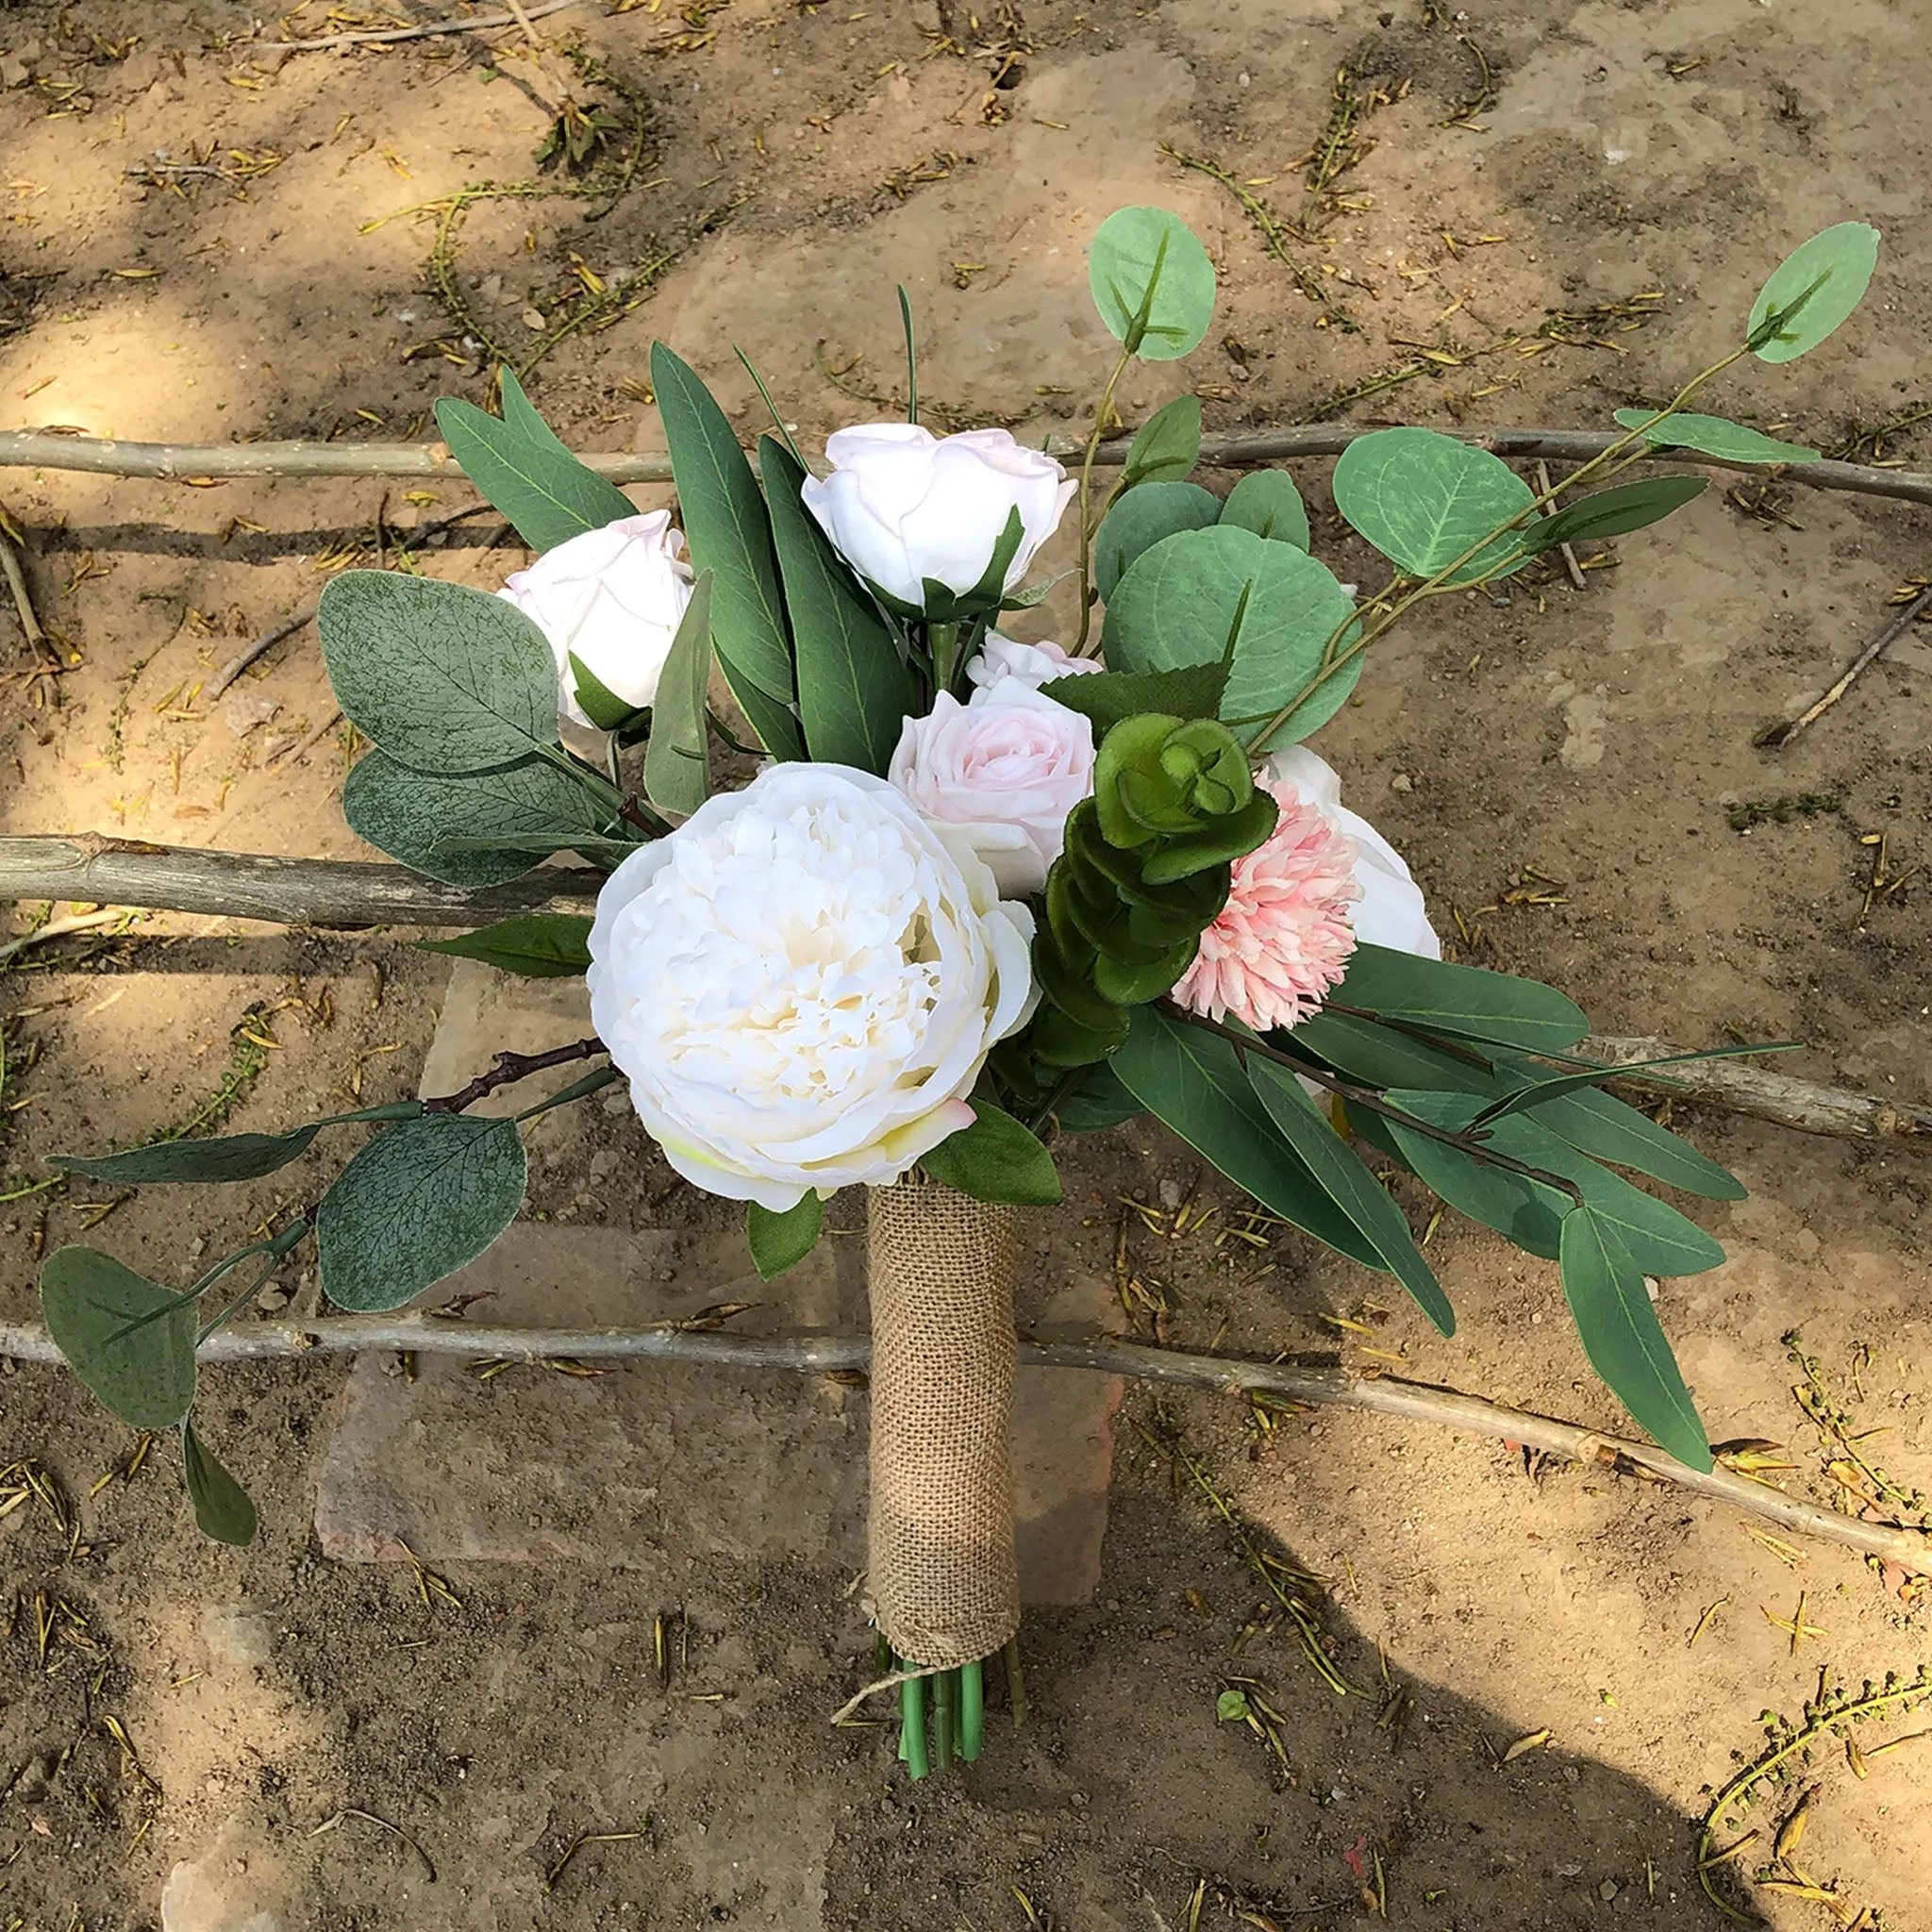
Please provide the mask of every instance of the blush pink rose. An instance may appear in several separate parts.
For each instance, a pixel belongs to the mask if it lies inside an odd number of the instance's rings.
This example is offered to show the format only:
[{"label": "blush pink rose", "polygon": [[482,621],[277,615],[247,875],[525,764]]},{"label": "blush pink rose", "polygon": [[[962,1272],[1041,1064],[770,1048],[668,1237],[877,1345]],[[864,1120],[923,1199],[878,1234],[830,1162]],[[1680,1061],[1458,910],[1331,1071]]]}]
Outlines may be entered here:
[{"label": "blush pink rose", "polygon": [[887,775],[927,821],[959,830],[992,872],[1003,898],[1023,898],[1042,891],[1049,867],[1062,849],[1066,817],[1091,791],[1095,751],[1091,722],[1013,676],[977,691],[968,705],[942,691],[929,715],[907,718]]}]

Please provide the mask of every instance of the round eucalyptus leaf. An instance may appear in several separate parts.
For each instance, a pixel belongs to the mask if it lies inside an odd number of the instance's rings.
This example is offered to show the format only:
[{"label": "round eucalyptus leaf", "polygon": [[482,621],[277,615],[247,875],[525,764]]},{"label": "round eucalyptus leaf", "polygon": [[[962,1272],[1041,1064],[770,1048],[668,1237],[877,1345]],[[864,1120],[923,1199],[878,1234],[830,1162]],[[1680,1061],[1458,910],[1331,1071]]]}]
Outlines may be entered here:
[{"label": "round eucalyptus leaf", "polygon": [[1265,539],[1290,543],[1306,552],[1310,549],[1310,527],[1306,508],[1294,483],[1284,470],[1259,470],[1247,475],[1237,483],[1220,512],[1222,524],[1250,530]]},{"label": "round eucalyptus leaf", "polygon": [[112,1413],[134,1427],[156,1429],[180,1424],[190,1411],[196,1384],[197,1304],[134,1273],[113,1257],[80,1245],[58,1249],[43,1264],[40,1283],[42,1309],[51,1337],[76,1375]]},{"label": "round eucalyptus leaf", "polygon": [[1402,427],[1374,432],[1353,441],[1338,460],[1332,481],[1337,508],[1359,534],[1407,575],[1429,578],[1479,544],[1483,545],[1445,581],[1458,585],[1508,575],[1528,561],[1520,531],[1511,531],[1484,545],[1484,539],[1534,503],[1534,491],[1497,456],[1430,429]]},{"label": "round eucalyptus leaf", "polygon": [[1123,575],[1107,608],[1103,630],[1104,654],[1110,669],[1137,672],[1168,671],[1190,665],[1230,661],[1219,715],[1245,742],[1257,726],[1301,698],[1265,748],[1277,748],[1307,735],[1342,706],[1360,675],[1361,655],[1353,655],[1317,683],[1326,649],[1345,647],[1352,634],[1353,601],[1327,568],[1290,543],[1266,540],[1250,530],[1224,524],[1168,536],[1145,550]]},{"label": "round eucalyptus leaf", "polygon": [[1215,295],[1215,273],[1204,246],[1176,214],[1150,207],[1128,207],[1109,215],[1095,234],[1090,252],[1090,285],[1098,310],[1107,327],[1130,352],[1145,359],[1174,359],[1188,354],[1203,341],[1211,321]]},{"label": "round eucalyptus leaf", "polygon": [[1180,531],[1212,526],[1223,514],[1222,500],[1198,484],[1185,481],[1149,481],[1120,496],[1103,521],[1094,543],[1094,583],[1103,601],[1110,601],[1121,577],[1140,555],[1157,541]]},{"label": "round eucalyptus leaf", "polygon": [[1750,334],[1754,354],[1766,362],[1780,363],[1794,359],[1828,338],[1857,308],[1874,271],[1880,239],[1878,229],[1858,221],[1835,225],[1802,243],[1785,258],[1764,285],[1750,313]]}]

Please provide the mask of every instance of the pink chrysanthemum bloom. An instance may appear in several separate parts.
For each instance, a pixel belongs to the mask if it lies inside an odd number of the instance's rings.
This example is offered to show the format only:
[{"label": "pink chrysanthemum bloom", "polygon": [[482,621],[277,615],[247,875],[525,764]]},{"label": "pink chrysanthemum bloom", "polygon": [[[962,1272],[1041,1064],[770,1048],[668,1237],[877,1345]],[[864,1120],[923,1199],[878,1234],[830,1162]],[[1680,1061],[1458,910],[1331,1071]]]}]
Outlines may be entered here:
[{"label": "pink chrysanthemum bloom", "polygon": [[1291,1028],[1318,1009],[1324,993],[1341,980],[1356,941],[1349,910],[1360,896],[1355,843],[1290,784],[1268,786],[1280,809],[1276,829],[1260,847],[1233,862],[1230,896],[1224,909],[1203,935],[1195,960],[1173,991],[1173,999],[1189,1009],[1220,1020],[1231,1017],[1258,1031]]}]

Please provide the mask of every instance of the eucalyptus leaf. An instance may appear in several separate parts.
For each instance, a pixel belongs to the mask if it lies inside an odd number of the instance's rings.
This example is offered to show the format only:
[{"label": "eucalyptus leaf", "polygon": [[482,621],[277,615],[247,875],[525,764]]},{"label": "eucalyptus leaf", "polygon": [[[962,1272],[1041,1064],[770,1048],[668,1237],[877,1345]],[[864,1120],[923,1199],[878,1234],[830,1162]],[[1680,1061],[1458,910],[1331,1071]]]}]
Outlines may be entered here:
[{"label": "eucalyptus leaf", "polygon": [[1284,470],[1253,470],[1237,483],[1221,509],[1221,524],[1244,528],[1265,539],[1290,543],[1304,551],[1310,550],[1311,531],[1305,505],[1291,476]]},{"label": "eucalyptus leaf", "polygon": [[1455,1318],[1450,1302],[1416,1245],[1406,1217],[1380,1183],[1341,1140],[1291,1072],[1258,1056],[1249,1056],[1248,1069],[1255,1090],[1274,1123],[1339,1208],[1374,1246],[1389,1271],[1397,1276],[1439,1330],[1447,1337],[1455,1332]]},{"label": "eucalyptus leaf", "polygon": [[[1331,638],[1347,641],[1354,603],[1327,567],[1290,543],[1269,541],[1245,528],[1224,525],[1164,537],[1142,553],[1122,577],[1106,610],[1102,635],[1107,662],[1115,669],[1139,674],[1228,660],[1229,672],[1220,714],[1227,722],[1267,719],[1291,703],[1316,678]],[[1359,652],[1315,687],[1261,750],[1274,749],[1307,735],[1340,709],[1361,675]]]},{"label": "eucalyptus leaf", "polygon": [[257,1507],[240,1483],[201,1441],[191,1423],[184,1421],[181,1427],[185,1482],[201,1532],[211,1540],[238,1547],[252,1543],[258,1528]]},{"label": "eucalyptus leaf", "polygon": [[645,752],[643,772],[645,793],[658,812],[686,818],[702,807],[708,793],[708,728],[707,708],[712,656],[712,622],[716,605],[714,574],[708,568],[700,573],[667,655],[654,700],[652,728]]},{"label": "eucalyptus leaf", "polygon": [[1560,1270],[1566,1296],[1591,1364],[1640,1424],[1667,1451],[1692,1468],[1708,1472],[1713,1460],[1707,1438],[1648,1293],[1642,1270],[1637,1266],[1612,1223],[1588,1205],[1565,1215],[1560,1233]]},{"label": "eucalyptus leaf", "polygon": [[1730,462],[1774,464],[1815,461],[1821,455],[1817,449],[1776,440],[1750,427],[1717,416],[1690,413],[1673,414],[1652,423],[1657,411],[1639,408],[1624,408],[1614,411],[1615,422],[1626,428],[1644,428],[1644,441],[1653,449],[1679,449],[1703,454]]},{"label": "eucalyptus leaf", "polygon": [[561,443],[528,402],[515,375],[506,367],[500,373],[504,412],[501,419],[455,397],[439,399],[434,408],[438,428],[458,465],[483,496],[506,516],[530,548],[543,552],[587,532],[637,514],[636,507],[616,485],[589,468]]},{"label": "eucalyptus leaf", "polygon": [[761,1279],[770,1281],[806,1258],[821,1237],[824,1205],[817,1193],[808,1191],[793,1208],[783,1211],[769,1209],[755,1202],[747,1204],[746,1231],[755,1264]]},{"label": "eucalyptus leaf", "polygon": [[1538,981],[1424,958],[1362,941],[1351,953],[1342,981],[1331,991],[1330,1002],[1424,1025],[1456,1036],[1493,1041],[1535,1051],[1565,1051],[1589,1032],[1588,1016],[1561,992]]},{"label": "eucalyptus leaf", "polygon": [[[783,711],[796,697],[792,653],[768,513],[748,462],[727,418],[693,370],[660,341],[651,347],[651,367],[692,563],[717,576],[711,631],[719,658],[735,692],[747,681]],[[802,757],[803,741],[779,744],[766,739],[767,747],[779,758]],[[774,714],[752,722],[762,737]]]},{"label": "eucalyptus leaf", "polygon": [[1156,1005],[1134,1009],[1127,1041],[1113,1054],[1109,1066],[1130,1093],[1227,1177],[1274,1213],[1366,1267],[1388,1273],[1379,1252],[1339,1208],[1281,1134],[1228,1041],[1169,1015]]},{"label": "eucalyptus leaf", "polygon": [[1490,533],[1529,509],[1536,498],[1529,487],[1496,455],[1430,429],[1401,427],[1373,432],[1352,441],[1336,463],[1332,484],[1337,508],[1352,527],[1405,573],[1416,578],[1430,578],[1479,544],[1483,546],[1444,581],[1457,585],[1507,576],[1527,560],[1522,529],[1512,529],[1483,544]]},{"label": "eucalyptus leaf", "polygon": [[[1722,1244],[1681,1213],[1591,1159],[1530,1116],[1509,1115],[1477,1130],[1483,1148],[1576,1185],[1586,1202],[1614,1226],[1632,1257],[1646,1274],[1673,1276],[1699,1273],[1723,1263]],[[1388,1123],[1417,1174],[1451,1205],[1504,1233],[1531,1253],[1557,1258],[1561,1219],[1574,1206],[1568,1193],[1492,1166],[1412,1130],[1397,1119]],[[1387,1097],[1393,1105],[1438,1126],[1466,1133],[1483,1104],[1474,1097],[1392,1089]]]},{"label": "eucalyptus leaf", "polygon": [[1095,538],[1093,559],[1094,585],[1102,600],[1109,602],[1123,575],[1142,553],[1162,539],[1181,531],[1213,526],[1223,515],[1223,501],[1202,486],[1191,482],[1153,480],[1120,497],[1108,512]]},{"label": "eucalyptus leaf", "polygon": [[1396,1026],[1334,1010],[1331,1005],[1302,1021],[1287,1038],[1291,1045],[1307,1049],[1357,1084],[1374,1088],[1425,1088],[1493,1097],[1506,1091],[1485,1053],[1474,1044],[1421,1040]]},{"label": "eucalyptus leaf", "polygon": [[315,620],[331,685],[345,715],[380,751],[419,771],[448,774],[475,771],[557,749],[558,678],[551,647],[532,621],[507,600],[467,587],[399,573],[358,570],[339,574],[324,590]]},{"label": "eucalyptus leaf", "polygon": [[912,677],[879,614],[802,502],[803,469],[782,446],[768,436],[759,442],[760,466],[794,638],[799,711],[809,757],[884,774],[915,699]]},{"label": "eucalyptus leaf", "polygon": [[1042,1144],[1020,1121],[987,1100],[974,1098],[974,1120],[920,1158],[920,1166],[933,1178],[978,1201],[1030,1206],[1055,1206],[1061,1200],[1061,1184],[1053,1158]]},{"label": "eucalyptus leaf", "polygon": [[588,941],[593,921],[589,916],[540,913],[508,919],[448,940],[417,941],[421,950],[476,960],[515,975],[536,978],[582,977],[590,964]]},{"label": "eucalyptus leaf", "polygon": [[396,1124],[373,1138],[345,1167],[318,1207],[316,1227],[323,1288],[332,1302],[350,1312],[380,1312],[399,1307],[486,1250],[515,1219],[526,1184],[526,1156],[513,1121],[439,1112]]},{"label": "eucalyptus leaf", "polygon": [[1094,236],[1090,252],[1090,285],[1099,314],[1111,334],[1130,352],[1145,359],[1174,359],[1190,353],[1205,337],[1212,319],[1216,276],[1205,248],[1177,214],[1149,207],[1127,207],[1109,214]]},{"label": "eucalyptus leaf", "polygon": [[188,1416],[196,1389],[197,1304],[134,1273],[113,1257],[84,1246],[69,1245],[57,1250],[42,1266],[40,1288],[42,1310],[51,1338],[82,1383],[118,1418],[134,1427],[155,1429],[175,1426]]},{"label": "eucalyptus leaf", "polygon": [[1878,229],[1859,222],[1842,222],[1810,238],[1787,257],[1764,285],[1751,311],[1749,327],[1752,351],[1765,362],[1779,363],[1797,358],[1830,336],[1857,308],[1875,268],[1880,239]]},{"label": "eucalyptus leaf", "polygon": [[[593,839],[601,833],[605,816],[584,787],[547,760],[536,758],[489,771],[444,775],[412,770],[377,749],[363,756],[343,784],[342,810],[356,835],[410,869],[444,883],[474,890],[507,882],[530,871],[549,850],[573,849],[574,831]],[[457,844],[452,835],[483,842],[468,848]]]},{"label": "eucalyptus leaf", "polygon": [[1189,475],[1198,460],[1202,436],[1202,410],[1199,397],[1187,393],[1165,404],[1143,425],[1130,446],[1123,471],[1121,489],[1125,491],[1149,481],[1181,480]]},{"label": "eucalyptus leaf", "polygon": [[1524,535],[1524,548],[1534,555],[1566,542],[1598,541],[1627,533],[1655,524],[1701,495],[1708,486],[1707,478],[1679,475],[1658,475],[1615,486],[1576,499],[1532,526]]},{"label": "eucalyptus leaf", "polygon": [[287,1165],[306,1151],[323,1127],[345,1123],[412,1118],[421,1111],[421,1102],[408,1101],[323,1118],[279,1134],[250,1133],[205,1140],[173,1140],[97,1157],[52,1156],[51,1164],[115,1185],[133,1186],[189,1183],[212,1184],[258,1178]]}]

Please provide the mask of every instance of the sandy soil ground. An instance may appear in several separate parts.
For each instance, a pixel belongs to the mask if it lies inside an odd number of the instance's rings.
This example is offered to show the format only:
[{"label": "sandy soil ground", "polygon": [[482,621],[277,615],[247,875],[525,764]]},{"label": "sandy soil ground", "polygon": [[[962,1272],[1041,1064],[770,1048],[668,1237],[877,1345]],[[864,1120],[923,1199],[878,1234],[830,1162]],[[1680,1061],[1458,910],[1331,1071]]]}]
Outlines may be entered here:
[{"label": "sandy soil ground", "polygon": [[[25,1932],[550,1925],[1163,1928],[1388,1922],[1433,1931],[1724,1923],[1695,1883],[1705,1798],[1820,1688],[1912,1673],[1932,1645],[1910,1581],[1655,1488],[1400,1424],[1127,1394],[1098,1588],[1028,1620],[1032,1721],[950,1788],[905,1786],[883,1729],[827,1727],[871,1655],[855,1606],[863,1391],[664,1375],[461,1377],[428,1411],[475,1444],[472,1500],[530,1532],[522,1560],[339,1561],[316,1535],[316,1485],[345,1424],[341,1364],[211,1374],[210,1434],[262,1503],[262,1540],[244,1554],[198,1541],[162,1449],[123,1481],[132,1441],[51,1371],[0,1376],[0,1466],[32,1458],[69,1517],[30,1497],[0,1517],[0,1925]],[[541,18],[542,58],[501,28],[341,52],[275,53],[264,42],[449,17],[461,7],[303,8],[281,25],[215,0],[0,5],[0,424],[175,440],[420,435],[438,393],[482,395],[492,353],[527,362],[536,401],[580,447],[662,447],[645,380],[649,341],[669,340],[756,425],[741,343],[810,441],[895,387],[899,280],[920,311],[929,400],[952,422],[1078,428],[1104,368],[1081,248],[1113,206],[1153,200],[1185,212],[1224,271],[1210,342],[1126,386],[1128,422],[1191,386],[1216,429],[1335,418],[1600,426],[1722,355],[1774,258],[1828,221],[1871,219],[1887,247],[1865,308],[1810,359],[1724,377],[1711,407],[1825,448],[1932,463],[1926,409],[1924,20],[1886,0],[1515,0],[1457,12],[1414,0],[1045,0],[910,4],[587,5]],[[1752,733],[1822,686],[1928,560],[1923,510],[1775,486],[1714,490],[1667,530],[1398,632],[1322,741],[1357,806],[1408,854],[1462,956],[1555,979],[1607,1031],[1805,1039],[1798,1070],[1924,1101],[1932,1091],[1928,644],[1907,636],[1788,752],[1755,750]],[[211,706],[209,670],[326,581],[468,499],[451,484],[124,482],[54,472],[0,475],[60,675],[0,616],[0,832],[92,828],[235,850],[346,854],[339,739],[316,648],[302,630]],[[254,1128],[415,1091],[448,975],[404,942],[159,918],[22,957],[1,976],[0,1319],[29,1315],[38,1255],[83,1233],[168,1281],[319,1182],[325,1156],[223,1197],[34,1187],[49,1155],[220,1117]],[[1932,1489],[1925,1156],[1704,1118],[1689,1131],[1751,1183],[1747,1203],[1694,1206],[1730,1251],[1724,1270],[1663,1287],[1663,1313],[1715,1437],[1780,1442],[1787,1485],[1840,1499],[1848,1448],[1793,1399],[1809,1375],[1899,1490]],[[1464,1323],[1453,1343],[1296,1239],[1216,1244],[1237,1211],[1175,1143],[1138,1126],[1078,1154],[1064,1210],[1038,1219],[1033,1321],[1127,1321],[1115,1259],[1173,1342],[1338,1356],[1614,1428],[1621,1419],[1580,1358],[1553,1271],[1447,1215],[1429,1242]],[[1725,1894],[1781,1928],[1927,1924],[1932,1805],[1923,1740],[1853,1766],[1832,1738],[1759,1807]],[[701,1306],[743,1271],[714,1210],[671,1181],[627,1120],[592,1107],[538,1141],[531,1207],[648,1257],[626,1279],[632,1319]],[[617,122],[580,194],[533,156],[566,85]],[[1257,1550],[1317,1574],[1329,1686],[1249,1558]],[[491,585],[522,558],[485,518],[423,554],[434,573]],[[1814,1783],[1800,1889],[1756,1886],[1778,1822]],[[778,1301],[753,1320],[857,1319],[851,1241],[802,1308]],[[1319,548],[1349,578],[1371,571],[1305,464]],[[1218,1690],[1257,1679],[1280,1743],[1215,1718]],[[1243,1545],[1175,1458],[1175,1440],[1255,1540]],[[674,1612],[689,1635],[665,1683],[653,1640]],[[1921,1725],[1891,1714],[1858,1733],[1866,1748]],[[1174,1239],[1177,1199],[1222,1213]]]}]

